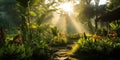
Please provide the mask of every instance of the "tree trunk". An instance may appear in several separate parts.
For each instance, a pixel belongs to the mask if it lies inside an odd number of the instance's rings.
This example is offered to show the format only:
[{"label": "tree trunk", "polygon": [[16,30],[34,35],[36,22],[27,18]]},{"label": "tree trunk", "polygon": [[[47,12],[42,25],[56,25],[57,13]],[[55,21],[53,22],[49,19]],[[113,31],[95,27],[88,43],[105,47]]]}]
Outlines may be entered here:
[{"label": "tree trunk", "polygon": [[95,16],[95,34],[97,31],[98,27],[97,22],[99,21],[96,20],[97,18],[97,5],[96,7],[96,11]]}]

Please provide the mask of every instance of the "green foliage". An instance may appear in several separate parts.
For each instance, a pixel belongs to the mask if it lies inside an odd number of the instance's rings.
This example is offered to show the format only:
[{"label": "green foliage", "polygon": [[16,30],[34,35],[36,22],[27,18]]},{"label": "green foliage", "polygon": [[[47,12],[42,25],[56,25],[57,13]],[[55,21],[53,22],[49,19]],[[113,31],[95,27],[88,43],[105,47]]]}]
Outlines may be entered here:
[{"label": "green foliage", "polygon": [[77,42],[75,48],[74,46],[72,51],[74,55],[75,56],[81,59],[87,58],[90,59],[96,59],[109,58],[110,57],[114,58],[116,58],[114,57],[119,58],[120,54],[119,49],[120,51],[120,38],[115,39],[114,41],[108,38],[106,38],[100,39],[95,42],[94,40],[90,38],[91,39],[81,39]]},{"label": "green foliage", "polygon": [[6,45],[0,49],[0,50],[2,53],[1,55],[0,53],[0,58],[3,59],[11,59],[9,60],[15,59],[19,60],[24,58],[26,57],[22,55],[25,54],[25,49],[23,45],[17,46],[13,44],[9,44],[7,45]]},{"label": "green foliage", "polygon": [[25,1],[20,0],[16,0],[21,6],[25,8],[29,6],[28,5],[29,0],[23,0]]},{"label": "green foliage", "polygon": [[[23,44],[19,45],[21,44],[13,43],[10,42],[12,41],[7,41],[7,39],[3,47],[1,48],[0,49],[0,58],[3,59],[7,59],[14,60],[12,59],[19,60],[29,60],[40,59],[49,60],[50,58],[50,53],[51,55],[50,51],[51,47],[47,44],[51,44],[50,43],[53,38],[53,36],[55,36],[54,34],[58,34],[57,33],[57,29],[55,27],[55,30],[53,26],[52,28],[50,25],[45,24],[45,25],[43,24],[39,26],[36,26],[36,28],[30,28],[32,33],[31,39],[30,39],[26,41],[27,40],[23,40]],[[53,31],[54,33],[53,35]]]},{"label": "green foliage", "polygon": [[67,43],[67,39],[65,35],[66,34],[61,35],[58,33],[60,33],[57,28],[48,24],[41,24],[41,25],[36,28],[37,29],[32,29],[32,41],[36,43],[37,41],[37,43],[42,41],[46,44],[53,45],[59,45],[66,44]]},{"label": "green foliage", "polygon": [[108,4],[108,8],[109,10],[113,10],[119,7],[120,7],[120,3],[119,5],[120,1],[120,0],[110,0],[110,2]]},{"label": "green foliage", "polygon": [[80,34],[78,33],[74,34],[68,34],[67,37],[71,39],[79,39],[80,38]]},{"label": "green foliage", "polygon": [[36,16],[36,13],[33,11],[31,11],[29,12],[30,16]]},{"label": "green foliage", "polygon": [[53,37],[53,38],[50,44],[52,46],[65,46],[67,43],[68,42],[66,37],[64,36],[57,36]]},{"label": "green foliage", "polygon": [[114,21],[110,23],[110,26],[112,29],[113,30],[120,28],[119,23],[120,22]]},{"label": "green foliage", "polygon": [[109,32],[116,32],[120,38],[120,32],[119,34],[120,30],[120,27],[118,22],[115,21],[110,23],[111,31]]},{"label": "green foliage", "polygon": [[30,5],[35,5],[41,2],[41,0],[28,0],[30,1]]},{"label": "green foliage", "polygon": [[49,43],[53,37],[53,32],[52,34],[51,26],[47,24],[43,25],[45,24],[43,24],[37,27],[37,28],[32,30],[32,34],[33,38],[32,36],[33,41],[37,41],[35,42],[43,40],[44,41],[47,43]]},{"label": "green foliage", "polygon": [[85,18],[89,19],[94,17],[95,12],[94,11],[94,6],[90,5],[87,5],[82,8],[84,10],[80,10],[79,16],[83,19]]},{"label": "green foliage", "polygon": [[[8,43],[4,45],[4,46],[0,48],[0,59],[5,60],[3,59],[8,60],[8,59],[11,60],[15,60],[13,59],[18,60],[34,60],[36,58],[37,60],[36,56],[42,59],[49,59],[50,58],[49,51],[50,46],[49,48],[48,45],[41,41],[42,42],[37,42],[33,44],[29,45],[27,44],[23,44],[19,45]],[[27,43],[29,43],[28,41]]]}]

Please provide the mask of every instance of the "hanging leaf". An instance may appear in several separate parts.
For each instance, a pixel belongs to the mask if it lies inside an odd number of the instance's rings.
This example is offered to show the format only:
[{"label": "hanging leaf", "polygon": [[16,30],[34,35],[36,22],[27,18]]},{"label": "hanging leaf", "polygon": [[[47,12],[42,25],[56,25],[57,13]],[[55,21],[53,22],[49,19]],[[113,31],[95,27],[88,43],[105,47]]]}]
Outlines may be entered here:
[{"label": "hanging leaf", "polygon": [[31,11],[29,12],[30,16],[36,16],[36,13],[33,11]]}]

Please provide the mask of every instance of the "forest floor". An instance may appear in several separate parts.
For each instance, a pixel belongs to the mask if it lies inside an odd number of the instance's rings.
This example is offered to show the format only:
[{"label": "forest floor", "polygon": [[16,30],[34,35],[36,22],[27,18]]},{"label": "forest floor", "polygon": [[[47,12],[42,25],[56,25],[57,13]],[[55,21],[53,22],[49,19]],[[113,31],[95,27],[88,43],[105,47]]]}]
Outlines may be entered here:
[{"label": "forest floor", "polygon": [[53,47],[57,50],[56,51],[53,55],[53,60],[79,60],[70,56],[70,55],[72,48],[75,44],[75,41],[76,43],[78,39],[69,39],[68,43],[62,46],[57,46]]}]

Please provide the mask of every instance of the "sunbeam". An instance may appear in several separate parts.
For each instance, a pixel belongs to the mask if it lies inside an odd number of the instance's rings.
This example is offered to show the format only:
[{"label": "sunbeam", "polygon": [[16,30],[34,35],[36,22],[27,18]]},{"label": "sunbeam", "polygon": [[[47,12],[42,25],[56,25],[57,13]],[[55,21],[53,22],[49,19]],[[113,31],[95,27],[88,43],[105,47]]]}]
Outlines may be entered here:
[{"label": "sunbeam", "polygon": [[58,22],[60,18],[60,14],[58,14],[54,12],[53,17],[51,23],[53,23],[51,24],[55,26]]},{"label": "sunbeam", "polygon": [[79,21],[78,23],[74,15],[70,15],[72,16],[69,16],[71,21],[72,21],[72,23],[76,29],[78,33],[82,33],[87,32],[87,33],[89,32],[85,29],[85,25],[84,27]]},{"label": "sunbeam", "polygon": [[74,9],[73,10],[74,6],[73,8],[74,3],[73,5],[69,0],[69,2],[61,3],[59,7],[58,5],[58,9],[55,13],[54,11],[54,16],[51,22],[52,22],[52,25],[56,26],[60,32],[67,33],[85,33],[83,32],[88,33],[90,33],[86,30],[86,26],[79,21],[78,21],[76,17],[78,14],[77,15],[75,11],[73,11]]},{"label": "sunbeam", "polygon": [[66,15],[65,14],[61,14],[59,19],[56,25],[58,28],[60,32],[62,32],[66,33],[66,19],[65,21]]},{"label": "sunbeam", "polygon": [[66,14],[60,14],[54,13],[54,18],[52,20],[52,25],[56,26],[59,30],[61,32],[67,33],[66,32],[66,22],[65,17],[66,19]]}]

